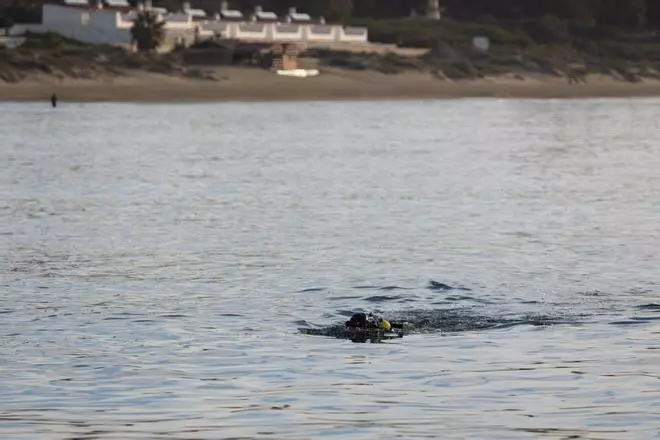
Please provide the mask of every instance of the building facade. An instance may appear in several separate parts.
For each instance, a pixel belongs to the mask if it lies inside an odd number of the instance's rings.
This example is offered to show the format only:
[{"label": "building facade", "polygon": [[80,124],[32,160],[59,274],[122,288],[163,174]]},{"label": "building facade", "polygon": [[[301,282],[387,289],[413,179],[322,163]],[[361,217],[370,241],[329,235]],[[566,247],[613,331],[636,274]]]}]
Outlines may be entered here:
[{"label": "building facade", "polygon": [[42,21],[41,25],[17,26],[13,33],[23,30],[42,31],[54,31],[68,37],[92,44],[111,44],[122,45],[131,44],[131,34],[132,20],[138,11],[144,9],[154,11],[164,22],[167,42],[190,43],[196,39],[225,38],[251,42],[295,42],[300,44],[325,43],[368,43],[368,33],[366,28],[327,24],[322,20],[316,20],[291,8],[286,17],[279,17],[271,12],[256,8],[252,14],[245,16],[242,12],[228,9],[226,3],[221,3],[220,10],[212,16],[208,15],[205,10],[192,8],[185,2],[181,11],[173,12],[160,8],[154,8],[148,1],[137,9],[131,8],[126,0],[106,0],[92,4],[85,0],[65,0],[58,4],[44,4],[42,10]]}]

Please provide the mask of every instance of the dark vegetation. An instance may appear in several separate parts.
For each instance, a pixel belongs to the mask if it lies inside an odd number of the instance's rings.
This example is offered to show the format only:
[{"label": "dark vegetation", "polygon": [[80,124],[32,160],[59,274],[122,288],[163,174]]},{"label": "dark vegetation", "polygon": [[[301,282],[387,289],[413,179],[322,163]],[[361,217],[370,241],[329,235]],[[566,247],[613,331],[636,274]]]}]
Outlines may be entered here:
[{"label": "dark vegetation", "polygon": [[[660,29],[660,2],[656,0],[439,0],[445,17],[465,22],[477,22],[485,18],[490,19],[521,22],[538,20],[546,16],[555,16],[560,22],[577,23],[594,27],[608,27],[635,31]],[[234,0],[230,0],[231,7],[247,11],[258,5],[281,14],[285,13],[289,7],[296,7],[315,16],[322,16],[330,20],[349,21],[353,19],[391,19],[407,17],[414,11],[418,14],[423,14],[428,0]],[[19,22],[32,21],[39,22],[41,0],[14,0],[11,7],[0,9],[0,16],[8,16]],[[154,3],[173,9],[180,7],[181,0],[155,0]],[[209,9],[217,8],[221,1],[199,0],[199,6]]]},{"label": "dark vegetation", "polygon": [[213,73],[194,66],[188,66],[183,62],[181,53],[156,54],[151,52],[132,52],[121,48],[108,45],[88,45],[63,37],[56,33],[46,33],[44,34],[28,34],[26,42],[17,49],[11,50],[0,48],[0,81],[15,83],[32,76],[42,75],[58,79],[82,79],[97,80],[123,76],[133,71],[148,72],[206,80],[219,80]]},{"label": "dark vegetation", "polygon": [[133,20],[133,25],[131,29],[131,35],[138,51],[155,51],[162,43],[165,37],[165,22],[159,19],[156,13],[148,11],[140,11]]},{"label": "dark vegetation", "polygon": [[[654,76],[653,69],[660,67],[660,34],[654,30],[642,30],[634,31],[607,26],[597,26],[565,21],[551,15],[546,15],[536,19],[506,20],[491,17],[480,17],[476,22],[463,22],[447,18],[439,22],[415,19],[376,20],[372,19],[354,20],[353,23],[367,26],[370,31],[370,40],[405,47],[430,48],[426,61],[452,71],[450,77],[471,77],[515,69],[560,74],[567,71],[575,73],[598,72],[632,78],[636,73]],[[487,36],[491,43],[491,50],[486,54],[475,51],[471,45],[474,36]]]},{"label": "dark vegetation", "polygon": [[[580,23],[595,26],[607,26],[630,30],[656,29],[660,27],[660,3],[656,0],[439,0],[445,17],[461,21],[476,22],[481,17],[492,17],[498,20],[536,20],[550,14],[561,20],[573,23]],[[414,11],[418,14],[424,14],[428,0],[242,0],[230,0],[231,6],[245,11],[250,10],[256,5],[260,5],[267,9],[280,13],[285,13],[289,7],[293,6],[314,16],[323,16],[330,20],[344,20],[369,18],[378,19],[389,19],[407,17]],[[175,8],[178,3],[174,0],[160,0]],[[203,6],[214,2],[202,2]]]}]

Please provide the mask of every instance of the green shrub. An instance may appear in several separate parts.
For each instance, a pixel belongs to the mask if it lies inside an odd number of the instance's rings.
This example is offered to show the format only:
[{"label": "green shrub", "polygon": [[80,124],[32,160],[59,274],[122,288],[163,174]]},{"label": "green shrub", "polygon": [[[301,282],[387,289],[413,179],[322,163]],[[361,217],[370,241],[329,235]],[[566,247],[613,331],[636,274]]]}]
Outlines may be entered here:
[{"label": "green shrub", "polygon": [[56,32],[50,31],[43,33],[38,33],[27,31],[25,34],[26,40],[22,46],[22,47],[30,49],[58,49],[68,45],[69,46],[85,46],[85,44],[77,40],[65,37]]},{"label": "green shrub", "polygon": [[500,22],[496,17],[487,14],[487,15],[479,15],[475,21],[476,24],[488,26],[500,26]]},{"label": "green shrub", "polygon": [[639,62],[649,60],[656,61],[660,60],[660,44],[655,43],[645,44],[632,44],[623,42],[609,41],[599,43],[599,55],[606,58],[617,59]]},{"label": "green shrub", "polygon": [[369,40],[375,43],[394,44],[404,47],[411,47],[430,48],[441,38],[452,40],[459,37],[456,31],[455,23],[449,20],[444,20],[439,22],[421,19],[406,19],[386,20],[365,19],[361,20],[354,20],[350,24],[367,27],[369,32]]},{"label": "green shrub", "polygon": [[466,25],[468,31],[471,36],[483,36],[489,39],[491,43],[501,45],[527,47],[533,45],[534,41],[521,29],[516,29],[512,32],[502,27],[495,25],[484,25],[474,24],[472,25]]},{"label": "green shrub", "polygon": [[600,41],[605,40],[620,40],[624,33],[619,29],[608,26],[588,26],[574,23],[569,26],[569,31],[572,37],[590,40],[596,40]]},{"label": "green shrub", "polygon": [[546,45],[564,45],[570,43],[572,39],[569,29],[568,22],[560,19],[552,15],[546,15],[537,20],[529,20],[522,23],[525,30],[536,43]]},{"label": "green shrub", "polygon": [[575,48],[584,52],[589,55],[596,56],[600,56],[600,47],[598,42],[589,40],[577,40],[574,44]]}]

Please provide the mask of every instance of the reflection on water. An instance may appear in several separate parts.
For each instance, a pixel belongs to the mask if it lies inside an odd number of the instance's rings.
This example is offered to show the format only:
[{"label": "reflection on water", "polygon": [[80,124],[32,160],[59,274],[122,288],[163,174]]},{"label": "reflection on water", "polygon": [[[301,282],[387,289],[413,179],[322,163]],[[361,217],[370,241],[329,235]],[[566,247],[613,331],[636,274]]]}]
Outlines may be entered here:
[{"label": "reflection on water", "polygon": [[[311,438],[337,436],[351,438],[656,439],[660,418],[657,363],[660,316],[657,266],[660,166],[657,100],[523,101],[464,100],[439,102],[152,105],[65,104],[55,111],[40,104],[3,104],[0,151],[0,437],[15,439],[128,439]],[[336,338],[347,316],[356,311],[376,312],[408,322],[406,337],[379,344],[356,344]]]}]

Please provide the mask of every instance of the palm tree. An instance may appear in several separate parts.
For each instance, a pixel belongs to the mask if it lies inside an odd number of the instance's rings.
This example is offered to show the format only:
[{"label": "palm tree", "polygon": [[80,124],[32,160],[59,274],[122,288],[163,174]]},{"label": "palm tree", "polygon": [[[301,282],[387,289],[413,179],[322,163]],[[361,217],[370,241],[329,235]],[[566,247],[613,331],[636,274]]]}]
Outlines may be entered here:
[{"label": "palm tree", "polygon": [[137,44],[138,51],[154,51],[161,45],[165,37],[165,21],[160,18],[159,15],[151,11],[146,10],[138,12],[136,16],[133,20],[133,25],[131,29],[132,40]]}]

